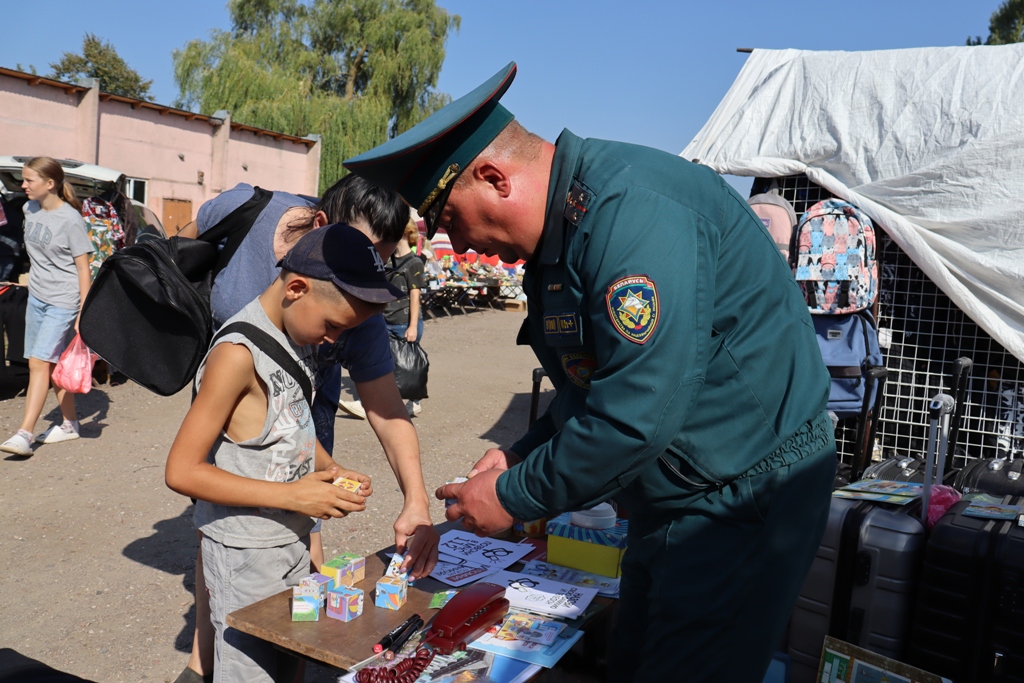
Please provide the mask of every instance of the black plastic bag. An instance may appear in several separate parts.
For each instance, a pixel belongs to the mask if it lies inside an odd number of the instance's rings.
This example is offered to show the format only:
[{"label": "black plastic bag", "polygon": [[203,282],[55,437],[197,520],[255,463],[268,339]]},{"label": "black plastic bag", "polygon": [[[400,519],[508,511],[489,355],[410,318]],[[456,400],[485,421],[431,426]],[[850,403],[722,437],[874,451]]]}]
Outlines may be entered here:
[{"label": "black plastic bag", "polygon": [[418,401],[428,397],[427,390],[427,379],[429,367],[429,360],[425,351],[418,342],[409,342],[405,338],[391,334],[390,339],[391,352],[395,362],[395,369],[394,373],[401,397],[405,400]]}]

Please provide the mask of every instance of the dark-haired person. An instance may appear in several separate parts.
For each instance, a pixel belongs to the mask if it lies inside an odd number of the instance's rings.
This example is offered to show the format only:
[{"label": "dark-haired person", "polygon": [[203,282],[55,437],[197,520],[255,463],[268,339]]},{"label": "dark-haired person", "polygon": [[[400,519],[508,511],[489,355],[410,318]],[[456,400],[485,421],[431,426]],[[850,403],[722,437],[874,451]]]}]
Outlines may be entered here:
[{"label": "dark-haired person", "polygon": [[79,210],[80,204],[69,184],[65,182],[63,170],[59,163],[48,157],[35,157],[24,163],[22,188],[29,199],[23,208],[25,245],[30,260],[29,293],[26,316],[25,353],[29,366],[29,379],[23,420],[17,432],[0,445],[2,451],[25,456],[33,454],[31,443],[51,444],[80,438],[74,394],[53,386],[64,421],[35,437],[33,430],[43,408],[54,368],[60,356],[77,331],[81,304],[85,299],[91,283],[89,256],[93,248]]},{"label": "dark-haired person", "polygon": [[[436,563],[438,536],[429,517],[429,502],[423,480],[417,436],[395,382],[387,328],[382,315],[375,315],[352,329],[343,331],[335,343],[318,348],[316,391],[312,412],[317,438],[329,454],[333,454],[334,422],[340,395],[340,366],[348,371],[366,405],[368,417],[405,496],[405,504],[394,525],[396,545],[406,551],[406,568],[417,578],[427,575]],[[218,275],[211,292],[211,308],[218,327],[261,293],[280,275],[279,261],[305,233],[342,221],[364,233],[373,245],[381,272],[402,236],[410,211],[397,193],[379,187],[351,174],[334,184],[318,201],[276,190],[227,266]],[[202,587],[201,563],[196,562],[197,627],[188,668],[179,677],[178,682],[199,681],[198,675],[212,671],[212,643],[207,607]],[[201,205],[195,223],[200,235],[253,196],[252,185],[240,184]],[[311,536],[311,557],[317,568],[324,560],[318,524]]]}]

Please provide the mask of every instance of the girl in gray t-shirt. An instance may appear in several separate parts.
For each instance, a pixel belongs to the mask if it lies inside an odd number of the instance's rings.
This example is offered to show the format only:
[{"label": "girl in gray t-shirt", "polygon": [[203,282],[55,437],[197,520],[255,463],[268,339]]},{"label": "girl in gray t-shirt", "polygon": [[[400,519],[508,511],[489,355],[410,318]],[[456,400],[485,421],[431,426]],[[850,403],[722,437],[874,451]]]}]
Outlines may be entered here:
[{"label": "girl in gray t-shirt", "polygon": [[24,238],[30,261],[29,296],[26,311],[25,353],[29,366],[29,378],[23,422],[16,433],[0,445],[0,451],[23,455],[32,455],[31,442],[55,443],[79,438],[79,427],[73,394],[54,387],[64,420],[35,437],[33,431],[44,404],[52,372],[60,356],[77,331],[78,316],[91,282],[89,255],[93,250],[84,222],[78,211],[79,203],[58,162],[48,157],[35,157],[24,164],[22,186],[29,200],[24,207]]}]

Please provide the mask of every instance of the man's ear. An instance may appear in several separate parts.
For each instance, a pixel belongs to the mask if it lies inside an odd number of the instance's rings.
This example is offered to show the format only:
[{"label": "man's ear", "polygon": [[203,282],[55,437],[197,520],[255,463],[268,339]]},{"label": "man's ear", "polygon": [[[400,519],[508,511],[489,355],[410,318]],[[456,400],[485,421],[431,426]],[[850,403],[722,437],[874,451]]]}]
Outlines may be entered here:
[{"label": "man's ear", "polygon": [[485,183],[493,188],[499,194],[501,198],[507,198],[511,193],[512,189],[512,185],[510,177],[505,170],[490,160],[482,160],[473,167],[473,176],[475,179]]},{"label": "man's ear", "polygon": [[329,220],[324,211],[317,211],[315,215],[314,214],[313,225],[314,229],[323,227],[329,224]]}]

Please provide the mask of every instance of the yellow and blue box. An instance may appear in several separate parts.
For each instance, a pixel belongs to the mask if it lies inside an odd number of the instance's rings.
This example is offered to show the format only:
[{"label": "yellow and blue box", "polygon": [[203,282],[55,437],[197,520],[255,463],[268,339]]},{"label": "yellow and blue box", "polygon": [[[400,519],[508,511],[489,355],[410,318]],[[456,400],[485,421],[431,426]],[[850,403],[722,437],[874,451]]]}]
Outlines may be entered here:
[{"label": "yellow and blue box", "polygon": [[360,589],[344,586],[327,590],[326,613],[328,617],[346,622],[351,621],[362,614],[364,602],[364,591]]},{"label": "yellow and blue box", "polygon": [[547,547],[547,562],[554,564],[615,578],[621,577],[621,561],[627,545],[628,521],[617,518],[615,526],[607,529],[591,529],[571,524],[571,513],[564,513],[549,521],[547,527],[548,540]]},{"label": "yellow and blue box", "polygon": [[376,582],[375,603],[375,607],[395,610],[399,610],[405,603],[407,598],[408,582],[396,576],[384,576]]}]

